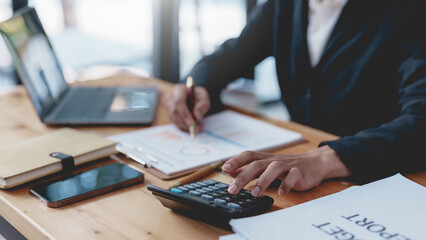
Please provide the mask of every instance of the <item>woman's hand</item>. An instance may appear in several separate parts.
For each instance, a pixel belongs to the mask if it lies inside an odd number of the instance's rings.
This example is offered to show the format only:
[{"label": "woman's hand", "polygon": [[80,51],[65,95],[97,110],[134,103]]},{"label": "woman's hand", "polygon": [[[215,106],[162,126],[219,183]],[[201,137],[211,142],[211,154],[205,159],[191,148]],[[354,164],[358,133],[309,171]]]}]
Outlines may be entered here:
[{"label": "woman's hand", "polygon": [[200,122],[210,108],[210,98],[208,93],[205,88],[200,86],[196,86],[194,90],[195,102],[193,112],[195,119],[193,119],[192,115],[188,107],[187,102],[187,87],[183,84],[176,84],[172,93],[168,97],[168,110],[169,116],[172,122],[179,128],[183,130],[188,131],[189,125],[195,121],[197,122],[197,131],[201,132],[203,127]]},{"label": "woman's hand", "polygon": [[282,180],[281,184],[278,190],[278,195],[284,195],[292,189],[299,191],[307,190],[319,185],[324,180],[329,178],[344,177],[351,175],[350,171],[343,163],[340,158],[334,150],[326,145],[312,151],[301,154],[277,154],[246,151],[229,160],[223,165],[222,170],[236,179],[229,186],[228,191],[232,194],[236,194],[247,184],[252,180],[259,177],[257,182],[252,190],[252,195],[256,197],[261,196],[270,184],[277,178]]}]

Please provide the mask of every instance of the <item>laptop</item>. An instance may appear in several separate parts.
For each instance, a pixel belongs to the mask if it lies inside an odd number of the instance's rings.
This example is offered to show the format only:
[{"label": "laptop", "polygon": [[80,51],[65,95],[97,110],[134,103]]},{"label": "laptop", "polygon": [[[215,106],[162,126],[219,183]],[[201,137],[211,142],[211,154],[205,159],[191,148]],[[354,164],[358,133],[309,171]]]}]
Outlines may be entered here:
[{"label": "laptop", "polygon": [[27,7],[20,10],[10,19],[0,23],[0,32],[11,54],[19,76],[25,86],[35,108],[42,122],[51,125],[137,125],[148,124],[152,122],[157,108],[159,97],[159,90],[154,87],[70,87],[65,80],[61,66],[34,8]]}]

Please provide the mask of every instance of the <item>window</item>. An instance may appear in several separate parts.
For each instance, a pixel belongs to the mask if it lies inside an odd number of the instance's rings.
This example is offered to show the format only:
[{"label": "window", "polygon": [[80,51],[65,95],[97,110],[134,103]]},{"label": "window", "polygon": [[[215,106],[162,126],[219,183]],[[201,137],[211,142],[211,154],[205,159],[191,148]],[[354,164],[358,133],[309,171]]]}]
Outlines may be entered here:
[{"label": "window", "polygon": [[153,43],[152,16],[152,0],[92,0],[88,1],[82,0],[47,0],[41,1],[31,0],[28,5],[35,7],[38,13],[46,32],[49,36],[64,69],[74,71],[97,65],[108,65],[134,67],[144,71],[149,76],[152,71],[152,48]]},{"label": "window", "polygon": [[[16,85],[16,80],[14,74],[14,69],[11,57],[9,53],[6,45],[0,36],[0,89],[0,93],[10,87]],[[8,0],[0,0],[0,22],[6,20],[12,16],[12,11],[11,2]]]},{"label": "window", "polygon": [[180,73],[181,77],[186,76],[194,65],[202,56],[210,54],[221,44],[226,40],[233,37],[237,37],[246,23],[246,0],[181,0],[179,16],[180,64]]}]

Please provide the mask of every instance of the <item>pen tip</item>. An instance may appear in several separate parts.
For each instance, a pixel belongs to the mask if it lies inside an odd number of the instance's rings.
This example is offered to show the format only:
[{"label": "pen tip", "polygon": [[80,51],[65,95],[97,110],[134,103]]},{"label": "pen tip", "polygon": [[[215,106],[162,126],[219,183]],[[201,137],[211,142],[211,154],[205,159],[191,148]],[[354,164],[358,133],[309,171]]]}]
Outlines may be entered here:
[{"label": "pen tip", "polygon": [[196,126],[195,122],[194,122],[189,126],[189,130],[191,139],[194,139],[195,138]]}]

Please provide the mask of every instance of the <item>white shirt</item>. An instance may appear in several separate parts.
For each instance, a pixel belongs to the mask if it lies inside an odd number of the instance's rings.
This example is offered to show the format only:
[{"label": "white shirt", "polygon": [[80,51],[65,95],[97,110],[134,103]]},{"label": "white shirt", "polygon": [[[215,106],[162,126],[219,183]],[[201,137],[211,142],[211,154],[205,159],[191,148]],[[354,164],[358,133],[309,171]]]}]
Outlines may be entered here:
[{"label": "white shirt", "polygon": [[318,64],[323,53],[324,48],[337,21],[344,7],[348,0],[309,0],[309,22],[307,30],[307,42],[310,58],[311,66],[314,67]]}]

